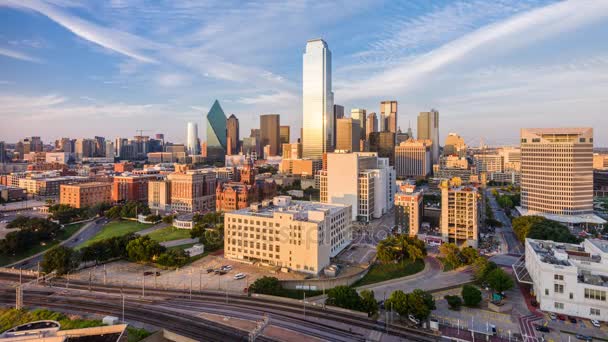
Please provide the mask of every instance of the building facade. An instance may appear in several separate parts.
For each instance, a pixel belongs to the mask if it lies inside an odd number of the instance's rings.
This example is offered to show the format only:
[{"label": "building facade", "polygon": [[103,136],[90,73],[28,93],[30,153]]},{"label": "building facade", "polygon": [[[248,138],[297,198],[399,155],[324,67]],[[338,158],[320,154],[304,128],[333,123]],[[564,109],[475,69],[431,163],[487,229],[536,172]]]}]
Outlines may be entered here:
[{"label": "building facade", "polygon": [[111,202],[111,183],[92,182],[94,183],[66,184],[61,185],[60,190],[60,204],[64,204],[76,208],[82,208],[91,207],[98,204]]},{"label": "building facade", "polygon": [[223,161],[225,157],[227,149],[227,139],[226,135],[227,129],[227,119],[225,114],[218,101],[216,99],[207,115],[207,125],[206,129],[207,145],[207,157],[213,161]]},{"label": "building facade", "polygon": [[227,128],[227,155],[237,155],[240,151],[239,120],[233,113],[227,120],[226,126]]},{"label": "building facade", "polygon": [[185,172],[176,172],[168,175],[166,179],[170,182],[171,200],[171,209],[181,212],[207,212],[215,210],[215,199],[216,177],[214,172],[187,171]]},{"label": "building facade", "polygon": [[445,241],[454,243],[460,246],[469,246],[477,248],[479,232],[479,193],[476,187],[468,185],[462,185],[461,179],[455,178],[450,181],[445,180],[441,182],[441,235]]},{"label": "building facade", "polygon": [[433,164],[437,163],[439,159],[439,112],[434,109],[428,112],[420,112],[417,121],[417,132],[419,140],[432,140],[432,158]]},{"label": "building facade", "polygon": [[380,105],[380,112],[381,120],[383,123],[381,131],[386,131],[394,133],[397,133],[398,128],[397,117],[397,101],[382,101]]},{"label": "building facade", "polygon": [[280,115],[276,114],[265,114],[260,116],[260,135],[261,145],[264,147],[269,146],[268,154],[265,154],[265,158],[271,156],[275,156],[279,155],[281,146],[280,133]]},{"label": "building facade", "polygon": [[410,178],[414,178],[418,179],[425,178],[430,174],[432,169],[431,154],[431,150],[432,142],[428,140],[420,140],[408,139],[408,140],[395,147],[395,168],[397,173],[397,177]]},{"label": "building facade", "polygon": [[413,237],[417,235],[421,226],[423,214],[423,195],[422,191],[417,190],[415,185],[406,183],[397,184],[398,190],[395,196],[395,224],[400,232]]},{"label": "building facade", "polygon": [[358,152],[360,146],[359,139],[360,129],[358,121],[351,118],[341,118],[336,120],[336,150],[343,150],[353,152]]},{"label": "building facade", "polygon": [[114,177],[112,185],[112,202],[118,202],[135,201],[144,202],[148,202],[148,185],[149,181],[158,179],[159,175],[146,175],[127,174]]},{"label": "building facade", "polygon": [[394,165],[395,141],[395,133],[391,132],[373,132],[369,134],[369,151],[377,153],[379,157],[384,158],[388,158],[391,165]]},{"label": "building facade", "polygon": [[167,180],[153,180],[148,183],[148,205],[151,210],[156,210],[167,211],[171,209],[171,183]]}]

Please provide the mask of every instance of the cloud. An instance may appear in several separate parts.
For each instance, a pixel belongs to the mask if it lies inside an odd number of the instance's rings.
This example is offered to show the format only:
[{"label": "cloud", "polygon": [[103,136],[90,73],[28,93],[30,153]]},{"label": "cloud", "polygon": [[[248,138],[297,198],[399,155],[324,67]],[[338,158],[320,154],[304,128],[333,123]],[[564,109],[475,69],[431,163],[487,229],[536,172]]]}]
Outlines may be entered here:
[{"label": "cloud", "polygon": [[117,30],[103,27],[68,14],[57,7],[40,1],[32,0],[1,0],[0,6],[6,6],[17,9],[28,10],[34,11],[47,17],[70,31],[76,35],[86,40],[126,56],[133,58],[142,62],[152,63],[156,63],[155,59],[146,55],[143,50],[158,48],[158,44],[154,43],[135,35]]},{"label": "cloud", "polygon": [[[461,60],[473,52],[485,46],[490,50],[499,50],[501,43],[508,47],[521,46],[587,24],[608,16],[608,1],[566,1],[536,9],[517,15],[505,20],[485,26],[460,38],[454,40],[438,48],[378,73],[360,82],[353,82],[349,85],[345,84],[343,88],[336,90],[336,94],[340,101],[381,96],[393,96],[413,85],[424,76],[436,71],[443,67]],[[507,40],[514,37],[516,42],[511,42]],[[367,85],[362,88],[361,84]]]},{"label": "cloud", "polygon": [[156,81],[160,86],[168,88],[172,88],[182,86],[190,82],[190,78],[186,75],[175,73],[165,73],[167,74],[162,74],[157,77]]},{"label": "cloud", "polygon": [[292,93],[284,91],[274,93],[270,94],[261,94],[256,96],[240,98],[238,101],[240,103],[250,105],[281,105],[285,106],[287,104],[300,103],[300,97]]},{"label": "cloud", "polygon": [[16,51],[3,48],[0,48],[0,55],[3,56],[24,61],[37,63],[41,63],[41,60],[38,59],[34,57],[32,57],[24,53]]}]

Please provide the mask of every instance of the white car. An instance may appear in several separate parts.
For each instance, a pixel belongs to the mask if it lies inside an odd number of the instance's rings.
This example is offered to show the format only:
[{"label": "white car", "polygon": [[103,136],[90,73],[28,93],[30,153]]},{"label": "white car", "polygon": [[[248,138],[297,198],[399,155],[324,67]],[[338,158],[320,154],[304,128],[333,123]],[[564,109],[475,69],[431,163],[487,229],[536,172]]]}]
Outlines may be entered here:
[{"label": "white car", "polygon": [[235,280],[239,280],[244,278],[247,276],[243,273],[239,273],[235,275],[234,278]]},{"label": "white car", "polygon": [[600,328],[600,322],[597,320],[590,320],[591,324],[595,327]]},{"label": "white car", "polygon": [[408,318],[409,320],[417,325],[421,324],[420,323],[420,320],[419,320],[412,315],[410,314],[409,313]]}]

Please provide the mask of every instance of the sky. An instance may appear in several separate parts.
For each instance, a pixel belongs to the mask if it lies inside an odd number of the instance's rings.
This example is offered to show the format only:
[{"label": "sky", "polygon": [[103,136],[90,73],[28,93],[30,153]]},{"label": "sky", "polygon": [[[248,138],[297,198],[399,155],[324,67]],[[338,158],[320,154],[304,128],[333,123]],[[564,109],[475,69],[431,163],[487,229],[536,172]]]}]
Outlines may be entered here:
[{"label": "sky", "polygon": [[441,142],[449,132],[460,133],[468,144],[517,144],[521,127],[594,127],[596,147],[608,145],[608,0],[553,1],[549,0],[387,1],[378,0],[296,1],[167,0],[163,1],[123,0],[82,2],[70,0],[0,0],[0,139],[12,143],[26,136],[39,135],[48,143],[60,137],[131,137],[141,130],[146,134],[163,133],[170,142],[185,142],[187,121],[198,122],[200,138],[205,139],[206,113],[217,98],[228,116],[233,113],[240,119],[241,136],[248,136],[250,129],[259,126],[259,114],[279,113],[283,124],[291,125],[292,141],[299,137],[302,118],[302,57],[307,39],[324,38],[332,52],[334,99],[349,112],[352,107],[378,112],[382,100],[398,100],[398,125],[405,132],[410,124],[415,132],[417,113],[433,108],[439,110]]}]

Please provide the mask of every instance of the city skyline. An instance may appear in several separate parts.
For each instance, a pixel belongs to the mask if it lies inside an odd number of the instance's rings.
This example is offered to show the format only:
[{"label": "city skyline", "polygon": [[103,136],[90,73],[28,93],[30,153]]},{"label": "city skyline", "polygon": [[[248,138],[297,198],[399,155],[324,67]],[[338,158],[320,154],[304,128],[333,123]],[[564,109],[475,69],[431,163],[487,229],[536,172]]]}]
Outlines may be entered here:
[{"label": "city skyline", "polygon": [[[85,4],[0,1],[0,100],[4,105],[0,112],[4,125],[0,132],[4,141],[15,142],[26,136],[39,135],[46,142],[62,137],[132,137],[138,128],[165,133],[169,141],[185,142],[184,125],[191,120],[204,127],[204,117],[217,97],[228,115],[234,113],[240,120],[243,133],[256,126],[261,113],[278,113],[293,132],[300,132],[302,117],[302,56],[305,40],[321,36],[332,47],[334,102],[344,106],[346,111],[356,107],[380,114],[380,102],[389,99],[399,101],[398,124],[404,132],[420,111],[436,108],[442,113],[441,137],[456,131],[470,144],[484,138],[487,144],[517,144],[519,127],[572,126],[600,126],[608,124],[601,112],[607,101],[601,94],[607,83],[601,76],[608,68],[608,48],[594,42],[596,37],[606,36],[607,2],[557,2],[537,0],[517,3],[472,1],[459,2],[387,4],[375,15],[368,10],[381,7],[375,2],[358,2],[343,10],[339,3],[320,5],[244,5],[241,10],[233,11],[234,3],[188,6],[177,1],[167,8],[155,7],[139,8],[131,3]],[[391,25],[372,24],[364,28],[342,28],[345,22],[377,15],[393,20]],[[265,15],[275,19],[254,29],[227,30],[235,21],[257,20]],[[313,19],[297,30],[288,25],[286,12],[293,23]],[[252,35],[270,36],[269,42],[252,44]],[[608,137],[597,134],[596,146],[608,146]],[[577,16],[568,16],[576,7]],[[553,122],[545,123],[549,114]]]}]

